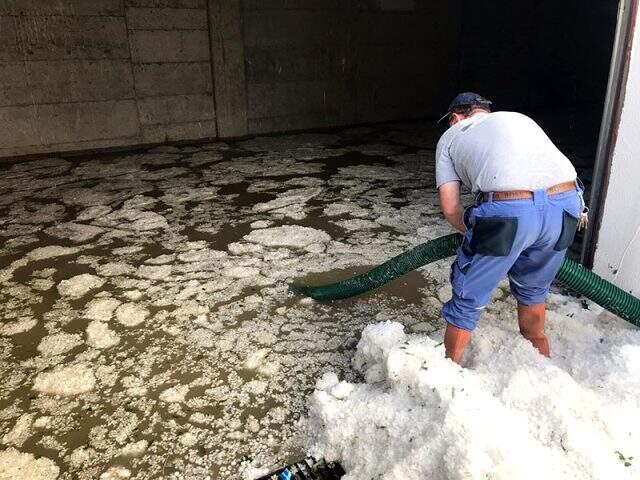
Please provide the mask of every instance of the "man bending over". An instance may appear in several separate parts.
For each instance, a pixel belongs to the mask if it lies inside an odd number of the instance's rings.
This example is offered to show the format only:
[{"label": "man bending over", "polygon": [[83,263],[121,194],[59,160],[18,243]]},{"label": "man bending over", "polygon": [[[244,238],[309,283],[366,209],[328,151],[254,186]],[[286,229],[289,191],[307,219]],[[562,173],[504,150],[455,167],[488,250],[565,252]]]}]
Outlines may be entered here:
[{"label": "man bending over", "polygon": [[[509,277],[510,288],[518,303],[518,320],[521,334],[533,344],[542,355],[550,356],[549,344],[544,333],[545,300],[552,282],[563,262],[567,248],[572,242],[584,206],[582,192],[574,167],[533,120],[523,114],[512,112],[490,112],[491,102],[477,94],[466,92],[455,97],[446,115],[450,127],[439,140],[436,153],[436,178],[442,211],[450,224],[465,236],[451,269],[452,298],[443,306],[443,316],[447,323],[444,342],[447,357],[459,363],[473,331],[494,289],[505,276]],[[463,210],[460,198],[461,183],[477,194],[475,204]]]}]

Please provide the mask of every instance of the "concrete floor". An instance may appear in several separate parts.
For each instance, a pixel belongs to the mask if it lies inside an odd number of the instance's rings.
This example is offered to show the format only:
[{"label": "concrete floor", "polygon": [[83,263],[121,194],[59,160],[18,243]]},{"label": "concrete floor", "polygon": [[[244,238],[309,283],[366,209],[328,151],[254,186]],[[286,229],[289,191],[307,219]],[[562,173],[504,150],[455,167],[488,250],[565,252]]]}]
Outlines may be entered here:
[{"label": "concrete floor", "polygon": [[428,124],[397,125],[349,129],[333,134],[305,134],[267,137],[227,144],[158,148],[140,153],[82,158],[53,158],[3,166],[0,181],[1,266],[0,317],[0,437],[6,449],[0,451],[0,461],[24,461],[31,470],[64,479],[127,478],[235,478],[250,465],[273,466],[299,457],[304,451],[303,419],[307,397],[319,375],[330,369],[351,380],[350,359],[363,326],[375,320],[399,320],[412,331],[431,332],[440,328],[439,308],[448,295],[446,260],[415,272],[374,293],[353,300],[322,304],[300,299],[288,288],[291,281],[319,283],[349,276],[424,241],[450,232],[439,214],[434,186],[433,148],[436,134]]}]

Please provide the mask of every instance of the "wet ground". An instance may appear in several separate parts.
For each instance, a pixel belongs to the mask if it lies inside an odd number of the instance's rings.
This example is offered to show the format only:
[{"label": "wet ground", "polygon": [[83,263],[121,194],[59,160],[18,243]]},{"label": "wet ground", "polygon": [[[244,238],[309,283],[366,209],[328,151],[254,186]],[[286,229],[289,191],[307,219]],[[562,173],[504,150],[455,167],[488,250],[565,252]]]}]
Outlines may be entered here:
[{"label": "wet ground", "polygon": [[338,133],[273,136],[238,142],[179,147],[161,147],[139,153],[76,158],[54,158],[0,166],[0,375],[0,468],[23,461],[26,478],[161,478],[174,479],[237,478],[247,466],[277,466],[302,455],[306,399],[320,374],[330,370],[354,380],[350,362],[361,330],[372,321],[397,320],[413,331],[432,332],[442,327],[438,317],[442,299],[447,299],[448,264],[444,261],[411,274],[371,294],[345,301],[318,303],[299,298],[288,288],[291,282],[321,283],[348,277],[424,241],[450,232],[437,209],[433,157],[436,131],[419,123],[384,127],[347,129]]}]

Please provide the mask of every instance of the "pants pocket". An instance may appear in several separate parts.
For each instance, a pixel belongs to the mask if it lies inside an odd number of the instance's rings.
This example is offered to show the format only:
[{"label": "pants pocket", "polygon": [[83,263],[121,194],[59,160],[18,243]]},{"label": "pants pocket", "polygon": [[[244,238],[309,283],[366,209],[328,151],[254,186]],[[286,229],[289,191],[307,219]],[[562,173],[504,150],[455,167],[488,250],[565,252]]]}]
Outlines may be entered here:
[{"label": "pants pocket", "polygon": [[518,221],[518,217],[484,217],[476,216],[473,228],[470,246],[474,254],[478,254],[490,256],[505,256],[509,255],[514,242],[517,231]]},{"label": "pants pocket", "polygon": [[554,247],[554,251],[559,251],[563,250],[567,248],[573,243],[576,231],[577,230],[578,218],[564,210],[563,213],[562,229],[559,237]]}]

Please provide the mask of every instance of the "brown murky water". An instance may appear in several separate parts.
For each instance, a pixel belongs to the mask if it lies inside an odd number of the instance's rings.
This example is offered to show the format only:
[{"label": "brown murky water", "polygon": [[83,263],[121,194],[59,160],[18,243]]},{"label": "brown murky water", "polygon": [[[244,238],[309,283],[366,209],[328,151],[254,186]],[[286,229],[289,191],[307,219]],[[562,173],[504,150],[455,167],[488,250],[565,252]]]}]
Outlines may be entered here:
[{"label": "brown murky water", "polygon": [[[305,401],[319,375],[331,370],[348,379],[356,377],[349,364],[362,327],[375,320],[399,320],[412,330],[428,333],[438,329],[438,290],[446,284],[447,268],[444,264],[408,275],[370,293],[345,301],[320,303],[299,299],[287,286],[293,281],[320,284],[355,275],[421,242],[449,231],[438,215],[433,181],[433,151],[422,147],[434,133],[419,124],[347,130],[338,134],[311,134],[265,137],[238,143],[162,148],[125,155],[47,159],[0,167],[0,283],[0,421],[0,463],[9,452],[20,452],[32,468],[49,467],[62,479],[127,478],[238,478],[245,466],[273,466],[303,455]],[[268,240],[247,239],[262,229]],[[286,234],[277,229],[282,226],[297,226]]]}]

